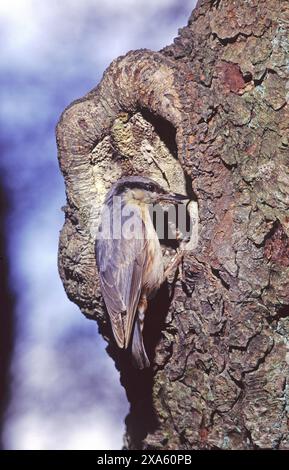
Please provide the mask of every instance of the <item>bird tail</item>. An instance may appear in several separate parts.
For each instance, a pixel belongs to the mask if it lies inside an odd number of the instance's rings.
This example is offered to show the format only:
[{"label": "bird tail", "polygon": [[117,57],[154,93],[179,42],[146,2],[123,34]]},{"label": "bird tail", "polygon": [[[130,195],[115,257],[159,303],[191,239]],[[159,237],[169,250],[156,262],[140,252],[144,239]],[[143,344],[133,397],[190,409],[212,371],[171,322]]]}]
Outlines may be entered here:
[{"label": "bird tail", "polygon": [[140,315],[138,315],[135,322],[132,343],[132,350],[133,362],[136,368],[140,369],[144,369],[145,368],[150,367],[150,363],[146,353],[143,341],[142,328],[142,322],[139,316]]}]

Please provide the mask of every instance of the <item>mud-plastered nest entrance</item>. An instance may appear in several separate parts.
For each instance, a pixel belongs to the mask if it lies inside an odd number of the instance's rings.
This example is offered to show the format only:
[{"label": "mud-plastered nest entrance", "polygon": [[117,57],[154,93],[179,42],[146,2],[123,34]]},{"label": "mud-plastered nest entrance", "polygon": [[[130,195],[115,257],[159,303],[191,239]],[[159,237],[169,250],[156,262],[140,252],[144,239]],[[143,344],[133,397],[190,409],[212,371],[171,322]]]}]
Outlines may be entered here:
[{"label": "mud-plastered nest entrance", "polygon": [[[98,278],[94,253],[94,245],[99,222],[101,208],[106,194],[113,183],[123,176],[134,175],[148,176],[170,191],[188,195],[191,200],[187,206],[187,212],[192,232],[187,244],[187,249],[194,249],[197,241],[197,205],[193,197],[190,182],[186,176],[184,164],[186,147],[183,132],[183,121],[187,119],[186,114],[182,111],[180,85],[184,83],[184,77],[179,76],[182,72],[175,68],[175,64],[160,54],[147,51],[137,51],[115,61],[106,72],[100,85],[82,99],[75,102],[64,113],[57,128],[57,136],[60,164],[65,180],[67,192],[66,220],[60,236],[59,269],[68,296],[77,303],[85,314],[95,316],[100,309],[101,298],[98,287]],[[164,255],[168,247],[164,247]],[[81,268],[78,262],[81,258]]]},{"label": "mud-plastered nest entrance", "polygon": [[[123,112],[118,115],[112,125],[110,134],[101,140],[92,151],[90,157],[90,163],[92,167],[94,187],[96,191],[96,198],[92,209],[97,212],[90,220],[97,224],[90,227],[93,239],[95,239],[95,230],[97,230],[99,216],[105,196],[113,183],[123,176],[134,175],[147,176],[159,183],[163,188],[176,193],[185,194],[190,191],[184,171],[177,157],[176,130],[168,121],[158,116],[153,115],[146,110],[142,110],[132,115]],[[192,199],[187,206],[187,217],[192,219],[185,221],[189,231],[196,231],[197,222],[196,213],[196,202]],[[168,238],[164,244],[164,254],[170,246]],[[187,239],[188,249],[194,248]],[[191,200],[191,192],[188,196]]]}]

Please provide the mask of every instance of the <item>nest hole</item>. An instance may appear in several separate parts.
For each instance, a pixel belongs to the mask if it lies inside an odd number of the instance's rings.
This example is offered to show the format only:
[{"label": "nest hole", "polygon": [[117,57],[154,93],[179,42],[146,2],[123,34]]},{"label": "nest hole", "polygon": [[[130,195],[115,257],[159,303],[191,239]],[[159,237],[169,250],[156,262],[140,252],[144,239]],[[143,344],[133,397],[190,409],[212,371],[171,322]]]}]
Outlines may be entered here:
[{"label": "nest hole", "polygon": [[178,155],[177,149],[176,138],[176,130],[174,126],[168,121],[164,118],[158,115],[151,113],[148,109],[143,109],[140,111],[144,119],[152,125],[156,133],[164,144],[165,144],[171,154],[176,160]]},{"label": "nest hole", "polygon": [[[190,176],[185,172],[180,163],[178,157],[178,150],[176,140],[176,129],[173,124],[161,116],[154,114],[147,109],[141,109],[140,112],[144,120],[149,122],[153,128],[154,132],[167,149],[168,152],[173,159],[160,159],[157,163],[162,174],[163,178],[173,192],[177,192],[188,196],[189,201],[186,205],[186,210],[182,211],[176,210],[174,221],[170,220],[174,208],[163,207],[159,206],[157,213],[154,210],[151,215],[154,226],[158,234],[160,242],[164,249],[170,248],[176,250],[180,244],[176,237],[177,232],[189,242],[192,237],[196,238],[197,211],[197,198],[192,188],[192,182]],[[158,230],[157,215],[162,222],[161,230]],[[192,211],[192,204],[194,207]]]}]

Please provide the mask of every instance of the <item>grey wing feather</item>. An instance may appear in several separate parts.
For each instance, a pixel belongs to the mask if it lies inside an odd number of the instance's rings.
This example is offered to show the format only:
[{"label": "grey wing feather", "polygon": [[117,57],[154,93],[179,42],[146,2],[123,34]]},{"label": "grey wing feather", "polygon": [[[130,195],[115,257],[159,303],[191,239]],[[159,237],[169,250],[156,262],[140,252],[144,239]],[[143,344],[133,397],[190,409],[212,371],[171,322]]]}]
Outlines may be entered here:
[{"label": "grey wing feather", "polygon": [[144,235],[144,228],[142,220],[141,222],[141,233],[138,231],[136,235],[129,239],[123,238],[103,238],[99,236],[96,242],[96,257],[99,273],[102,293],[107,309],[116,341],[119,347],[124,348],[128,346],[134,321],[135,313],[138,305],[142,284],[143,268],[145,260],[145,249],[146,241]]}]

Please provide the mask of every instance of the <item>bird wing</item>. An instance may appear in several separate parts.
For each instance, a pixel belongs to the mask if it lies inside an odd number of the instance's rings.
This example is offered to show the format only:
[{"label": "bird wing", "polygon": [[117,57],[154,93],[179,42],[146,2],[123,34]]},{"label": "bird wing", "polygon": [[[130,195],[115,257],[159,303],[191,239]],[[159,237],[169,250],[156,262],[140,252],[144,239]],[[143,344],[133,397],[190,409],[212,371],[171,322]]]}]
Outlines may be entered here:
[{"label": "bird wing", "polygon": [[[117,343],[120,348],[125,348],[128,346],[141,291],[142,284],[143,270],[145,259],[145,247],[147,242],[145,239],[145,228],[140,214],[134,213],[134,217],[138,217],[137,224],[138,229],[135,234],[133,232],[128,240],[122,232],[120,238],[105,238],[99,235],[96,241],[96,258],[99,271],[101,289],[110,319],[114,335]],[[110,214],[110,223],[112,228],[112,214]]]}]

